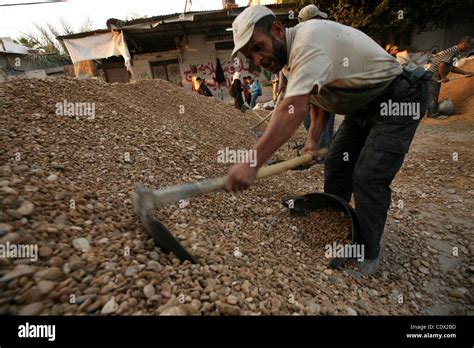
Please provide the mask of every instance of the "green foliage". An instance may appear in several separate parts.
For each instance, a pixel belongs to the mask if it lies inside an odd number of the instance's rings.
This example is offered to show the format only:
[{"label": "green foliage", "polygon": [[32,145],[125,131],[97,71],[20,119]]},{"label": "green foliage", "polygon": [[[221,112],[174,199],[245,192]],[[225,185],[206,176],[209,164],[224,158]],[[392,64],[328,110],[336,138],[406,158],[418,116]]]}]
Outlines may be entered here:
[{"label": "green foliage", "polygon": [[344,24],[349,25],[361,30],[376,39],[385,37],[389,32],[394,31],[414,30],[419,31],[430,30],[445,24],[450,17],[456,14],[463,5],[463,1],[455,0],[368,0],[323,0],[318,2],[312,1],[295,1],[287,0],[283,3],[293,3],[300,9],[306,5],[314,3],[323,11],[329,14],[331,20]]},{"label": "green foliage", "polygon": [[32,40],[25,36],[23,36],[19,38],[16,40],[12,40],[16,43],[32,49],[35,49],[36,47],[36,43]]},{"label": "green foliage", "polygon": [[310,3],[314,3],[311,1],[312,2],[305,0],[282,0],[282,4],[296,4],[294,5],[304,7],[306,5]]},{"label": "green foliage", "polygon": [[462,2],[455,0],[420,0],[416,1],[404,0],[379,0],[367,1],[361,0],[339,0],[337,4],[332,5],[329,10],[332,19],[341,23],[353,26],[364,31],[369,35],[377,37],[392,31],[408,29],[413,29],[418,31],[429,30],[440,26],[445,23],[449,15],[455,12],[460,6]]}]

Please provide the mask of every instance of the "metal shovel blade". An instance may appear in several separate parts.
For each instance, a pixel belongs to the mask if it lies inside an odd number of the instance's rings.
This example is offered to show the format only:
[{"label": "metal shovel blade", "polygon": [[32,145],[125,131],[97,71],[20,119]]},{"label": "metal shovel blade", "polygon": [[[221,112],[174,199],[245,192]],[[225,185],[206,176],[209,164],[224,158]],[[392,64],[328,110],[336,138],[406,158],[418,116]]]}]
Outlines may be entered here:
[{"label": "metal shovel blade", "polygon": [[[196,259],[186,250],[165,226],[150,215],[151,209],[158,209],[169,204],[175,203],[183,199],[188,199],[194,197],[202,196],[206,194],[219,191],[223,189],[228,176],[222,176],[213,178],[201,180],[189,183],[167,187],[159,190],[152,190],[142,185],[137,185],[134,195],[134,206],[145,228],[152,237],[157,245],[165,252],[173,251],[176,256],[182,261],[188,260],[196,264]],[[304,155],[270,166],[265,166],[258,171],[256,179],[263,179],[277,174],[293,168],[310,161],[316,159],[315,154],[304,154]],[[328,149],[320,149],[317,154],[324,155],[327,153]]]},{"label": "metal shovel blade", "polygon": [[136,187],[135,196],[135,207],[144,227],[153,239],[156,245],[165,253],[173,252],[180,261],[188,260],[192,263],[197,263],[197,261],[193,255],[189,253],[186,249],[162,223],[152,217],[148,212],[149,211],[146,206],[146,196],[148,191],[149,190],[142,186]]}]

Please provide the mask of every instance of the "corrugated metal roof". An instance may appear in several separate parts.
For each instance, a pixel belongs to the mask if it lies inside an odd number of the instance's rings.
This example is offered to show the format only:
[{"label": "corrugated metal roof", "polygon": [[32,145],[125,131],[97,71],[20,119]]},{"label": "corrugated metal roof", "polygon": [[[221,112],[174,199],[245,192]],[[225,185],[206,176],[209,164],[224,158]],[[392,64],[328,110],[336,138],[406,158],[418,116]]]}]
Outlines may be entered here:
[{"label": "corrugated metal roof", "polygon": [[[183,13],[174,13],[170,14],[137,19],[128,21],[112,18],[107,20],[107,28],[122,28],[140,24],[164,21],[163,24],[168,22],[167,19],[173,19],[173,21],[180,21],[180,16],[183,17]],[[247,6],[242,7],[238,7],[227,9],[208,10],[196,11],[192,11],[184,13],[184,18],[181,19],[184,21],[188,20],[192,15],[192,21],[196,17],[212,15],[227,14],[227,17],[233,13],[237,14],[244,10]],[[270,5],[265,5],[271,9],[277,9],[279,8],[287,10],[294,7],[298,4],[274,4]]]},{"label": "corrugated metal roof", "polygon": [[[152,29],[167,25],[171,25],[174,23],[186,23],[200,21],[200,16],[203,19],[209,19],[210,16],[214,18],[224,17],[227,18],[236,16],[247,7],[237,7],[229,9],[208,10],[198,11],[185,12],[184,17],[182,13],[177,13],[137,19],[128,21],[112,18],[107,20],[106,24],[109,29],[104,29],[56,37],[59,39],[72,39],[84,37],[107,32],[111,30],[129,30]],[[293,9],[297,4],[290,3],[292,4],[281,4],[265,5],[274,11],[277,15],[286,14],[288,10]],[[281,11],[275,11],[279,9]]]},{"label": "corrugated metal roof", "polygon": [[25,55],[29,52],[27,47],[21,45],[14,42],[9,38],[0,38],[0,52],[4,53],[15,54],[20,54]]},{"label": "corrugated metal roof", "polygon": [[84,32],[73,34],[60,36],[56,37],[56,38],[60,40],[63,39],[73,39],[85,37],[94,35],[98,34],[102,34],[111,32],[111,29],[99,29],[97,30],[90,31],[88,32]]}]

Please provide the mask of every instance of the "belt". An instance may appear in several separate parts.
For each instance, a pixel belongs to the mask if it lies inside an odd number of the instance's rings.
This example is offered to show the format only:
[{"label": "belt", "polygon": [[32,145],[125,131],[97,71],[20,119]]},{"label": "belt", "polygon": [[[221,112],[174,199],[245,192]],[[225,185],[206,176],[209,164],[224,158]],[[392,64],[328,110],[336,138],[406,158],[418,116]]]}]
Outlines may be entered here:
[{"label": "belt", "polygon": [[402,74],[398,75],[383,92],[372,101],[368,104],[377,104],[393,95],[396,90],[398,84],[404,80],[408,81],[411,87],[418,84],[423,81],[431,81],[432,73],[425,70],[421,67],[417,68],[417,69],[410,71],[404,68]]},{"label": "belt", "polygon": [[[397,98],[403,98],[403,94],[409,93],[412,88],[421,82],[431,80],[432,73],[426,71],[421,67],[420,67],[412,71],[407,70],[404,68],[401,74],[396,77],[384,90],[384,91],[373,100],[361,108],[351,113],[354,119],[359,119],[360,125],[365,125],[368,121],[366,115],[372,113],[380,108],[380,104],[388,99]],[[406,81],[410,84],[408,85],[400,86],[398,85]],[[401,96],[399,91],[403,91]]]}]

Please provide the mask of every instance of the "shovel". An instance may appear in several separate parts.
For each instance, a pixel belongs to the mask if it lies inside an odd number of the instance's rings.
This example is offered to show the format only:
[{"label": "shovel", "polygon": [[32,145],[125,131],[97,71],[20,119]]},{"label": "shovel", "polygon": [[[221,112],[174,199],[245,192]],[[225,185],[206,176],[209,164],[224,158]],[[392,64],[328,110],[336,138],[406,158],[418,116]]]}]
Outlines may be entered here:
[{"label": "shovel", "polygon": [[277,108],[281,100],[283,93],[284,92],[280,92],[278,95],[275,105],[274,110],[273,110],[269,113],[262,119],[261,117],[261,121],[253,126],[251,129],[252,132],[255,132],[260,125],[268,120],[273,114],[273,113]]},{"label": "shovel", "polygon": [[[137,185],[133,198],[135,209],[139,216],[147,232],[151,235],[154,240],[155,244],[161,248],[163,252],[168,253],[171,251],[182,261],[188,260],[192,263],[197,263],[195,257],[189,253],[165,226],[150,215],[151,209],[159,209],[167,205],[191,198],[222,190],[227,179],[227,176],[215,177],[217,178],[206,179],[185,184],[172,186],[158,190],[152,190],[142,185]],[[327,154],[328,148],[319,149],[316,156],[306,154],[274,165],[262,167],[258,172],[256,179],[260,180],[304,164]]]}]

